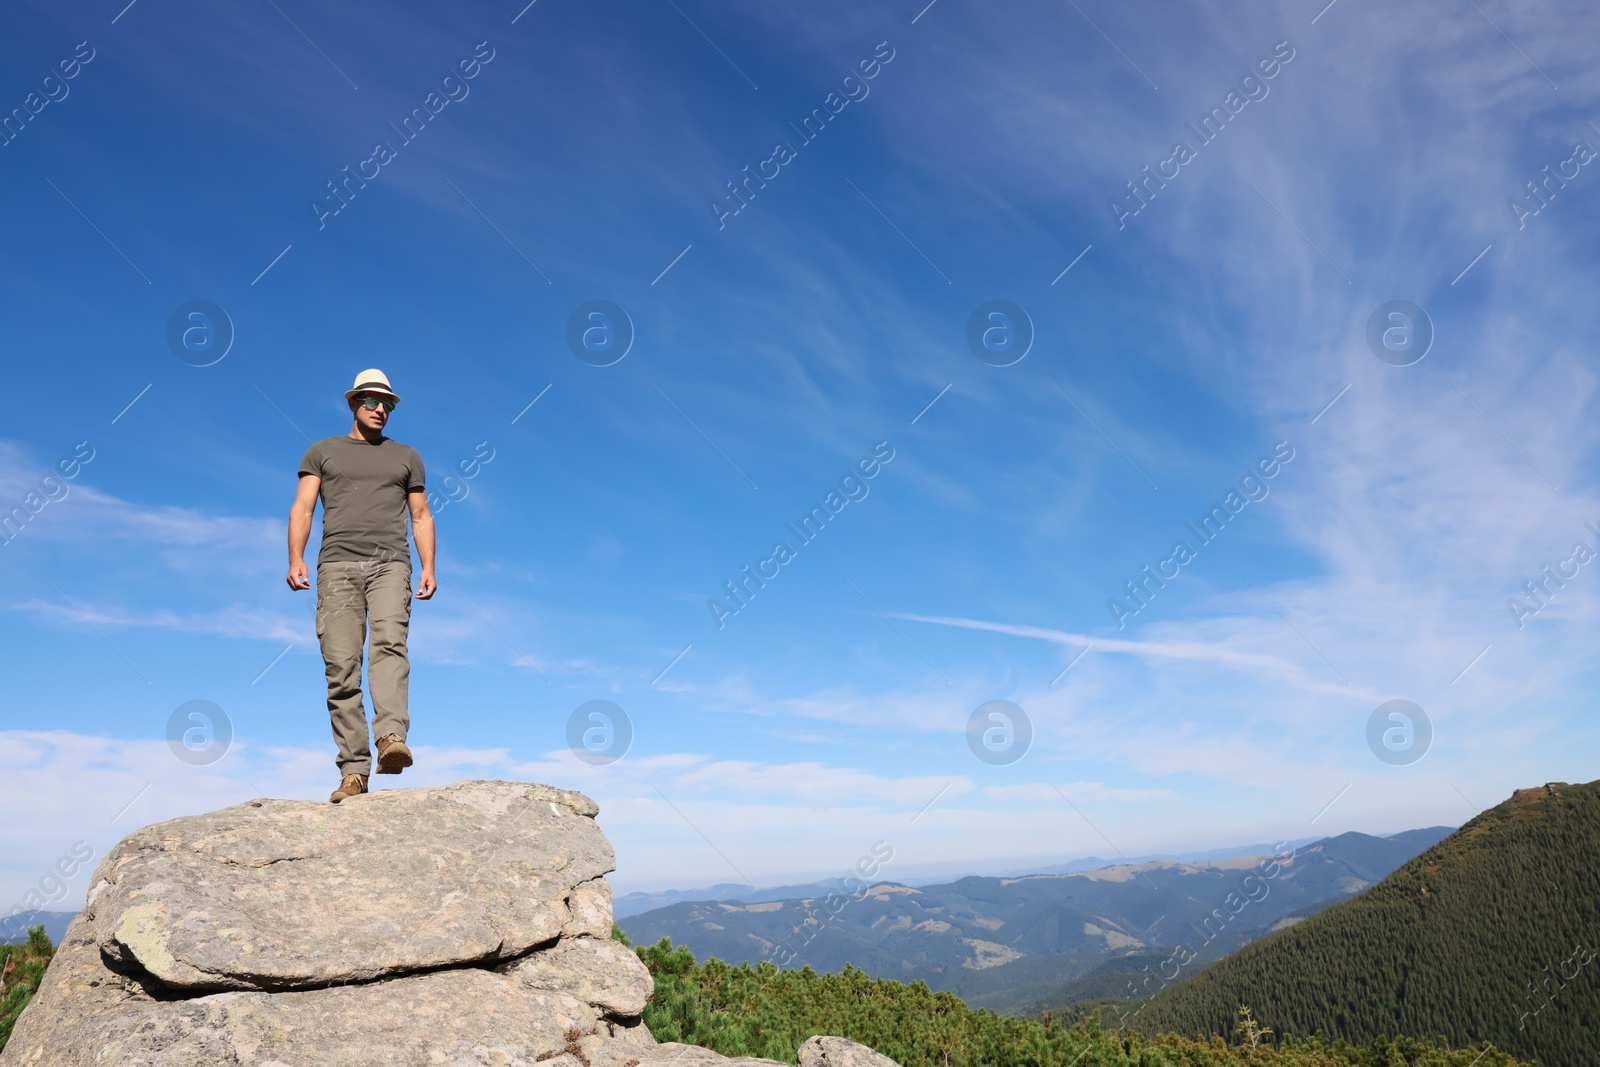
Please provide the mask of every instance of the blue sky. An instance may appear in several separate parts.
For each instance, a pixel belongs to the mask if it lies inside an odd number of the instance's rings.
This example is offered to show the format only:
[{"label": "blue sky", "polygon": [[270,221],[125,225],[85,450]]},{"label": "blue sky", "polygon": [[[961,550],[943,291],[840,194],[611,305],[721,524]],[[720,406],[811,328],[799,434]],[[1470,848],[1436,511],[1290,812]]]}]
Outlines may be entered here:
[{"label": "blue sky", "polygon": [[[623,890],[835,876],[885,840],[888,878],[1459,822],[1522,785],[1593,778],[1598,567],[1573,558],[1575,541],[1600,551],[1594,410],[1600,81],[1585,50],[1600,14],[1575,2],[1408,10],[1369,2],[1189,4],[1154,17],[1119,3],[720,5],[702,0],[623,5],[561,0],[331,12],[282,0],[226,6],[118,0],[85,6],[13,5],[0,35],[0,108],[24,108],[0,151],[5,373],[0,505],[29,512],[1,550],[0,645],[5,649],[0,896],[20,900],[81,839],[100,855],[136,825],[265,795],[323,799],[336,782],[309,596],[285,588],[285,518],[306,441],[348,430],[341,394],[362,367],[382,367],[404,399],[389,430],[421,452],[439,494],[439,596],[413,612],[413,770],[385,788],[491,776],[551,781],[599,799]],[[594,299],[625,309],[635,337],[624,359],[597,367],[568,348],[568,317]],[[1368,719],[1392,698],[1422,706],[1434,733],[1423,759],[1396,766],[1368,749]],[[621,760],[593,765],[568,749],[568,716],[590,699],[622,707],[634,738]],[[1393,299],[1421,306],[1435,337],[1420,362],[1381,361],[1367,343],[1368,318]],[[167,745],[169,716],[192,699],[222,707],[234,739],[215,763],[180,761]],[[968,746],[968,718],[992,699],[1024,708],[1033,738],[1020,761],[981,761]],[[981,360],[967,343],[969,317],[995,299],[1024,309],[1034,340],[1021,361]],[[167,320],[196,299],[224,309],[235,339],[219,362],[174,355]],[[786,531],[876,448],[893,454],[808,544]],[[708,602],[782,540],[794,554],[720,629]],[[1280,461],[1209,544],[1188,530],[1277,447]],[[1107,606],[1147,566],[1178,570],[1135,614]],[[1577,572],[1518,619],[1507,604],[1548,565]],[[371,160],[380,141],[390,155],[332,214],[326,184]],[[735,214],[726,187],[748,167],[770,176]],[[448,486],[442,477],[486,442],[494,458]],[[1208,144],[1191,128],[1216,108],[1228,121]],[[76,907],[88,878],[79,872],[51,894]],[[795,127],[818,107],[833,117],[808,142]],[[395,127],[419,107],[429,121],[407,141]],[[75,477],[40,485],[64,458]]]}]

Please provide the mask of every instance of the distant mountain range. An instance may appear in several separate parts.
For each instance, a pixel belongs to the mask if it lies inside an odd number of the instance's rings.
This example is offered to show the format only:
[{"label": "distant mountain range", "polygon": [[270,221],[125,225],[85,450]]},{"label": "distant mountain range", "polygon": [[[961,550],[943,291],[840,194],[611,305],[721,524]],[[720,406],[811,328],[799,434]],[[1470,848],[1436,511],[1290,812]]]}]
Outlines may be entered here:
[{"label": "distant mountain range", "polygon": [[789,887],[714,900],[680,901],[617,919],[635,944],[651,944],[666,936],[701,957],[753,963],[766,959],[831,973],[850,963],[870,974],[952,991],[974,1006],[1012,1012],[1049,999],[1064,986],[1121,957],[1167,956],[1160,947],[1199,939],[1195,931],[1213,928],[1204,959],[1212,960],[1277,927],[1291,924],[1373,884],[1451,832],[1446,826],[1381,837],[1349,833],[1272,853],[1195,861],[1158,860],[1064,873],[1035,873],[1011,877],[971,877],[919,887],[885,881],[852,898],[839,888]]},{"label": "distant mountain range", "polygon": [[[1359,896],[1251,945],[1140,1003],[1132,1025],[1145,1032],[1172,1030],[1194,1036],[1231,1032],[1239,1004],[1250,1005],[1259,1021],[1283,1035],[1307,1036],[1317,1031],[1360,1044],[1384,1034],[1443,1035],[1455,1048],[1482,1041],[1545,1067],[1590,1067],[1600,1060],[1600,782],[1577,785],[1558,783],[1518,791],[1404,865]],[[1126,1001],[1100,1013],[1111,1024],[1131,1008]]]},{"label": "distant mountain range", "polygon": [[[618,919],[683,902],[737,900],[746,904],[788,899],[818,898],[846,889],[845,879],[833,878],[814,882],[763,888],[737,883],[724,883],[693,889],[627,893],[614,899],[614,914]],[[1053,865],[1012,867],[989,871],[986,876],[1003,878],[1040,874],[1074,873],[1098,870],[1120,863],[1140,863],[1160,861],[1193,862],[1263,855],[1273,850],[1273,844],[1257,844],[1185,853],[1156,853],[1115,860],[1094,856],[1080,858]],[[904,878],[898,884],[916,887],[948,883],[966,875],[945,875]],[[1307,836],[1288,843],[1297,847],[1320,839]]]},{"label": "distant mountain range", "polygon": [[0,927],[0,943],[21,943],[27,941],[27,927],[43,924],[53,943],[59,943],[70,921],[78,913],[67,912],[25,911],[8,917],[0,913],[0,919],[5,921]]}]

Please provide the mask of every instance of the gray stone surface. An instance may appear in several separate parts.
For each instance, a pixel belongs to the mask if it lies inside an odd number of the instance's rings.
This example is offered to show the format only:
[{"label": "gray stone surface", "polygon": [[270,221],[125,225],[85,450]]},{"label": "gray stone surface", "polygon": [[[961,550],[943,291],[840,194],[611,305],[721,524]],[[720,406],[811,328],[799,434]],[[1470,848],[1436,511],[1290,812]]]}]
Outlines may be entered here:
[{"label": "gray stone surface", "polygon": [[[639,1019],[654,985],[636,954],[611,939],[610,846],[594,823],[595,803],[579,794],[527,783],[465,782],[446,787],[381,791],[334,804],[261,801],[148,827],[126,838],[98,865],[85,910],[72,922],[36,995],[0,1056],[0,1067],[638,1067],[784,1067],[768,1060],[726,1058],[704,1049],[656,1042]],[[810,1067],[895,1067],[876,1052],[826,1037]]]},{"label": "gray stone surface", "polygon": [[[99,864],[91,889],[100,947],[113,960],[144,971],[166,987],[207,992],[234,989],[286,990],[370,979],[380,975],[511,958],[559,936],[574,919],[567,902],[574,890],[614,869],[613,850],[592,819],[598,808],[581,794],[523,783],[465,782],[441,788],[378,791],[338,805],[300,801],[259,801],[152,826],[132,834]],[[592,930],[597,909],[593,886],[577,901]]]},{"label": "gray stone surface", "polygon": [[649,972],[633,951],[614,940],[579,937],[564,938],[555,946],[537,951],[510,967],[506,973],[528,988],[570,995],[618,1016],[638,1016],[654,988]]},{"label": "gray stone surface", "polygon": [[[870,1048],[844,1038],[831,1036],[817,1036],[805,1040],[798,1049],[799,1067],[900,1067],[894,1061]],[[705,1048],[673,1042],[658,1044],[639,1060],[639,1067],[777,1067],[793,1067],[778,1061],[754,1057],[727,1058]]]},{"label": "gray stone surface", "polygon": [[93,942],[79,935],[65,941],[34,1003],[28,1008],[0,1059],[6,1067],[85,1067],[94,1063],[127,1067],[214,1067],[278,1063],[293,1067],[358,1067],[362,1065],[533,1064],[543,1056],[562,1056],[572,1029],[579,1031],[577,1043],[592,1067],[622,1067],[651,1053],[656,1043],[638,1020],[612,1017],[573,995],[532,989],[511,976],[472,967],[357,984],[290,992],[227,992],[159,1002],[105,969]]},{"label": "gray stone surface", "polygon": [[894,1061],[868,1047],[840,1037],[832,1036],[813,1036],[802,1043],[797,1051],[798,1067],[899,1067]]},{"label": "gray stone surface", "polygon": [[639,1067],[734,1067],[793,1067],[779,1061],[753,1057],[725,1057],[701,1047],[672,1042],[659,1043],[645,1056],[640,1058]]},{"label": "gray stone surface", "polygon": [[611,937],[613,921],[612,898],[609,883],[602,877],[576,886],[567,901],[570,917],[560,932],[565,936],[588,936],[602,939]]}]

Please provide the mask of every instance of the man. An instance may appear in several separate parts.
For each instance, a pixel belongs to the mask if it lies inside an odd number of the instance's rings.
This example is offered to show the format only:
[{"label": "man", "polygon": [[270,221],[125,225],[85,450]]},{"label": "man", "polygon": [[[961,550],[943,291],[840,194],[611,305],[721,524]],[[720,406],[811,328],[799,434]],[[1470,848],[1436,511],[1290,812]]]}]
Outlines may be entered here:
[{"label": "man", "polygon": [[344,395],[354,417],[349,434],[323,439],[306,450],[299,467],[299,484],[288,522],[289,587],[297,591],[310,588],[304,556],[319,496],[323,505],[323,534],[318,558],[316,628],[325,664],[329,710],[342,778],[329,800],[335,804],[368,791],[372,755],[361,687],[362,648],[370,627],[368,677],[380,774],[397,774],[414,761],[405,741],[409,727],[407,634],[411,607],[411,553],[406,531],[407,509],[422,571],[415,597],[424,601],[434,594],[435,528],[425,492],[424,466],[417,451],[382,434],[389,416],[400,400],[380,369],[361,372]]}]

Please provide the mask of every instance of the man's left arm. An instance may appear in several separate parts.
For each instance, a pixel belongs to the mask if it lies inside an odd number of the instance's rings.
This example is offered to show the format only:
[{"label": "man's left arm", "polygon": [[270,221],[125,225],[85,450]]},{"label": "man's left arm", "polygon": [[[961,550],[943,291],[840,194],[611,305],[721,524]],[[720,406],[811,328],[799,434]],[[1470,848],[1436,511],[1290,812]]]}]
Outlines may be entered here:
[{"label": "man's left arm", "polygon": [[427,502],[427,495],[423,487],[408,489],[407,502],[411,517],[411,528],[421,566],[421,574],[415,595],[417,599],[425,600],[431,598],[436,588],[434,570],[436,541],[434,520]]}]

